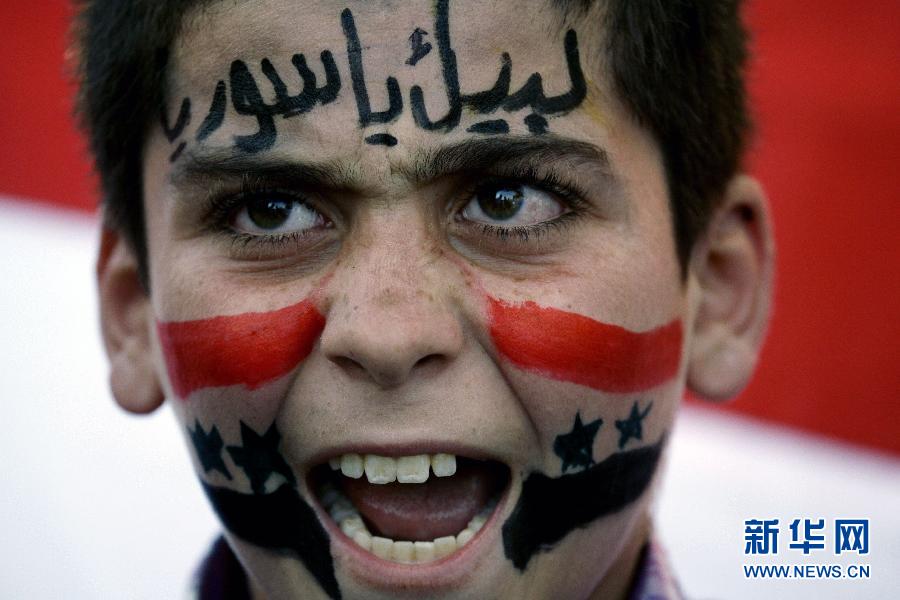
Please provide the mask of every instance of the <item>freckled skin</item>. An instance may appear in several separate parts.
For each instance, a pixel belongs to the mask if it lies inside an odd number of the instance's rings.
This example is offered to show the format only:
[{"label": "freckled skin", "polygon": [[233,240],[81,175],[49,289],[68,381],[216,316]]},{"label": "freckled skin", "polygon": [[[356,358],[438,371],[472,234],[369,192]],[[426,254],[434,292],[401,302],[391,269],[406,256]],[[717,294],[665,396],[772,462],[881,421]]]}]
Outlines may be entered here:
[{"label": "freckled skin", "polygon": [[[144,184],[153,317],[164,324],[283,310],[313,296],[322,321],[307,351],[271,381],[252,386],[186,387],[168,375],[166,330],[154,330],[156,373],[169,395],[186,399],[172,404],[186,431],[199,420],[208,432],[214,424],[228,446],[239,443],[241,421],[260,433],[276,422],[281,433],[280,451],[297,478],[296,494],[315,505],[304,479],[313,459],[327,449],[364,442],[373,446],[422,443],[470,445],[507,464],[512,474],[510,500],[479,561],[467,572],[403,584],[429,597],[541,598],[618,597],[624,594],[644,537],[648,494],[636,493],[620,511],[578,523],[577,534],[554,538],[553,547],[513,564],[499,529],[510,517],[528,474],[559,479],[563,467],[552,447],[557,436],[571,430],[575,413],[607,423],[596,436],[592,455],[598,464],[620,453],[611,423],[626,418],[634,401],[655,406],[643,423],[643,442],[629,444],[628,451],[662,441],[684,387],[683,348],[687,335],[669,342],[665,376],[639,388],[607,389],[521,367],[491,332],[490,297],[520,307],[527,301],[637,333],[671,323],[690,323],[696,310],[679,275],[662,163],[655,143],[616,102],[607,77],[584,59],[588,99],[568,112],[546,116],[548,134],[532,133],[520,114],[499,110],[489,116],[462,111],[459,125],[450,131],[428,131],[415,122],[408,99],[412,86],[420,86],[430,118],[437,120],[447,111],[447,95],[437,46],[410,66],[409,35],[418,27],[435,34],[432,2],[403,2],[387,12],[376,2],[351,4],[373,111],[388,107],[386,77],[396,78],[405,106],[393,121],[362,126],[352,90],[340,10],[334,3],[269,0],[249,3],[213,3],[190,24],[173,50],[169,120],[174,123],[180,98],[191,97],[194,114],[181,137],[190,141],[182,156],[170,163],[173,146],[159,125],[152,129],[146,149]],[[331,224],[282,245],[234,242],[225,230],[211,233],[204,215],[209,192],[235,197],[241,187],[225,177],[199,185],[169,180],[198,149],[235,153],[235,137],[258,133],[258,118],[235,112],[230,94],[222,123],[200,143],[196,140],[219,81],[227,81],[233,60],[244,60],[269,103],[275,96],[259,62],[268,57],[295,95],[300,84],[290,58],[301,51],[324,86],[319,52],[331,50],[343,82],[337,98],[304,114],[274,120],[278,134],[271,148],[253,154],[264,161],[339,163],[358,176],[349,189],[293,188]],[[526,160],[537,169],[551,169],[584,195],[585,208],[568,222],[524,239],[485,233],[482,226],[462,224],[458,217],[476,185],[492,174],[453,172],[425,182],[404,177],[411,164],[448,145],[497,136],[466,132],[469,126],[488,119],[505,119],[511,139],[564,138],[602,147],[609,164],[601,165],[555,154]],[[564,50],[567,25],[549,35],[560,19],[546,5],[504,1],[493,3],[455,1],[449,7],[449,28],[463,95],[494,87],[505,51],[511,59],[511,92],[540,72],[547,97],[564,93],[573,86]],[[233,545],[268,597],[317,597],[326,593],[302,562],[267,553],[238,536]],[[333,570],[342,598],[396,598],[396,589],[373,583],[345,550],[332,540]],[[211,483],[241,494],[254,493],[244,475]],[[589,26],[574,25],[582,49],[598,43]],[[366,143],[366,137],[384,132],[399,140],[393,147]]]}]

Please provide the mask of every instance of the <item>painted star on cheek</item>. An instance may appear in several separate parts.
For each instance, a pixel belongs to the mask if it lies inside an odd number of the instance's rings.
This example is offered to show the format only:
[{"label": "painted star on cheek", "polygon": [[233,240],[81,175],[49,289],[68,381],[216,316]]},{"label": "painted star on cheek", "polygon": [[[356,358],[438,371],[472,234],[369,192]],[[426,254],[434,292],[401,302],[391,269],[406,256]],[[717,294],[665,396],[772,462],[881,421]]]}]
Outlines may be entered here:
[{"label": "painted star on cheek", "polygon": [[[279,452],[280,435],[274,422],[262,436],[240,421],[242,446],[228,446],[227,449],[236,464],[245,471],[252,485],[253,494],[215,485],[201,479],[201,485],[223,524],[236,537],[281,556],[296,556],[316,579],[325,593],[333,600],[340,600],[342,595],[335,576],[333,557],[330,548],[330,539],[314,509],[299,493],[296,479],[289,465]],[[278,482],[270,493],[265,490],[266,484],[272,474],[283,476],[287,481]]]},{"label": "painted star on cheek", "polygon": [[250,480],[254,494],[261,494],[265,492],[265,485],[272,473],[284,476],[291,485],[295,485],[296,481],[292,470],[278,450],[281,438],[275,423],[262,435],[258,434],[241,420],[241,434],[243,446],[228,446],[227,449],[235,463],[243,469]]},{"label": "painted star on cheek", "polygon": [[195,429],[187,428],[198,458],[205,473],[212,471],[218,471],[229,480],[233,478],[226,466],[222,457],[222,452],[224,445],[222,438],[216,426],[213,425],[208,434],[204,431],[198,419],[195,419]]},{"label": "painted star on cheek", "polygon": [[590,467],[595,464],[592,451],[594,439],[603,422],[600,418],[585,425],[581,422],[580,411],[576,415],[574,424],[571,432],[567,434],[561,434],[556,437],[553,448],[562,461],[562,472],[564,473],[570,468],[578,469]]},{"label": "painted star on cheek", "polygon": [[618,444],[621,450],[631,438],[638,440],[642,440],[642,421],[649,413],[652,407],[652,401],[642,413],[639,409],[637,402],[635,402],[628,417],[624,420],[615,420],[615,426],[620,432],[620,436]]}]

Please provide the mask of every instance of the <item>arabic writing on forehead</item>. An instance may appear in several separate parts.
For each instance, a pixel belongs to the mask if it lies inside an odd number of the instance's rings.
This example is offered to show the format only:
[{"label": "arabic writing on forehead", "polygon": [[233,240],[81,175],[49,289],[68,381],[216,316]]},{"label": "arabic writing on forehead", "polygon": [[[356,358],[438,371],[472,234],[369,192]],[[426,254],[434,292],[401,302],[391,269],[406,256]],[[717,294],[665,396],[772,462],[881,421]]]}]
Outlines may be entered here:
[{"label": "arabic writing on forehead", "polygon": [[[541,73],[534,72],[517,91],[510,92],[512,58],[504,51],[500,58],[500,70],[495,83],[490,89],[467,94],[461,93],[456,55],[452,45],[449,24],[449,0],[438,0],[435,13],[434,36],[449,108],[439,119],[430,115],[424,99],[424,89],[418,85],[411,86],[408,94],[410,111],[417,126],[426,131],[450,132],[459,126],[464,107],[479,115],[489,115],[499,110],[511,113],[530,108],[523,121],[531,135],[547,133],[547,116],[564,114],[580,105],[586,95],[586,82],[581,68],[577,34],[570,28],[564,36],[564,51],[570,83],[569,91],[549,98],[544,92],[543,79]],[[303,54],[293,54],[292,63],[302,83],[301,92],[291,95],[284,80],[270,60],[263,57],[259,67],[273,89],[275,102],[267,103],[256,79],[246,63],[239,59],[232,61],[227,84],[224,80],[218,81],[207,113],[195,136],[195,141],[200,144],[219,128],[224,120],[229,88],[232,107],[237,114],[256,119],[257,131],[251,135],[234,135],[234,147],[245,153],[257,153],[270,149],[277,141],[276,116],[286,119],[310,112],[317,106],[332,103],[339,97],[343,86],[340,70],[331,51],[326,49],[319,56],[325,76],[322,86]],[[341,12],[340,19],[346,46],[350,83],[357,109],[359,127],[364,129],[393,122],[403,113],[404,98],[397,79],[390,75],[385,81],[388,99],[387,108],[373,111],[364,70],[364,50],[351,9],[346,8]],[[170,125],[164,108],[162,118],[164,132],[171,145],[178,142],[170,157],[173,162],[180,156],[188,142],[181,138],[190,122],[192,104],[190,98],[184,98],[174,125]],[[492,118],[472,124],[466,131],[483,135],[508,134],[509,126],[505,119]],[[417,27],[411,38],[413,55],[405,64],[411,69],[431,50],[431,44],[423,41],[426,31]],[[373,145],[395,146],[399,141],[390,133],[374,132],[364,139]]]}]

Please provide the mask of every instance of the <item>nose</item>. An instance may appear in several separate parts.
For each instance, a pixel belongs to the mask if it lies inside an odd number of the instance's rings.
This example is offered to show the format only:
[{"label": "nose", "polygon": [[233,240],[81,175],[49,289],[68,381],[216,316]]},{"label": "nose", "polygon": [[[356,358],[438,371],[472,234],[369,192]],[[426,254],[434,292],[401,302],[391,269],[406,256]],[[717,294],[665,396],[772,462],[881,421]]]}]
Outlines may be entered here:
[{"label": "nose", "polygon": [[416,377],[430,377],[446,368],[460,353],[465,342],[459,312],[450,290],[449,279],[433,249],[429,251],[411,244],[389,244],[382,246],[374,241],[359,253],[361,258],[339,269],[328,285],[331,302],[321,340],[322,352],[350,378],[368,380],[383,389],[395,388]]}]

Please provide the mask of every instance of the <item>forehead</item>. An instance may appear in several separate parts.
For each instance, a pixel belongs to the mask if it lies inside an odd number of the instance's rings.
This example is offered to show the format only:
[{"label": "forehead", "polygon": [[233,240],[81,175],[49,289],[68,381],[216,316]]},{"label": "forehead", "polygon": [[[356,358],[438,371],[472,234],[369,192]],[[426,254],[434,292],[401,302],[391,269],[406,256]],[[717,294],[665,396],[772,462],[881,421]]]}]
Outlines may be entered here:
[{"label": "forehead", "polygon": [[[196,3],[196,8],[186,16],[183,32],[185,38],[198,33],[202,39],[191,40],[195,45],[210,41],[209,48],[222,47],[221,41],[245,43],[249,41],[261,49],[280,50],[285,41],[315,44],[326,46],[342,35],[341,12],[348,8],[355,17],[360,32],[367,31],[366,50],[406,48],[408,35],[418,27],[431,32],[438,15],[446,5],[455,51],[462,53],[473,44],[480,50],[503,48],[506,43],[516,40],[538,46],[554,33],[560,36],[564,25],[563,12],[544,0],[496,0],[488,3],[478,0],[351,0],[344,2],[325,0],[218,0]],[[220,26],[228,34],[224,40],[211,39],[201,29]],[[541,38],[528,40],[529,35],[540,32]],[[485,38],[486,34],[503,38]]]},{"label": "forehead", "polygon": [[[605,81],[591,57],[597,23],[566,23],[559,10],[544,2],[413,1],[393,2],[297,2],[286,0],[238,1],[225,0],[202,7],[186,17],[184,30],[174,46],[167,111],[174,122],[182,98],[192,100],[192,127],[199,128],[218,117],[204,145],[225,148],[238,136],[251,136],[274,127],[274,139],[252,150],[293,153],[301,147],[321,159],[352,153],[362,161],[391,143],[390,160],[423,146],[503,133],[529,135],[550,133],[602,143],[606,132]],[[215,115],[217,85],[225,108]]]}]

